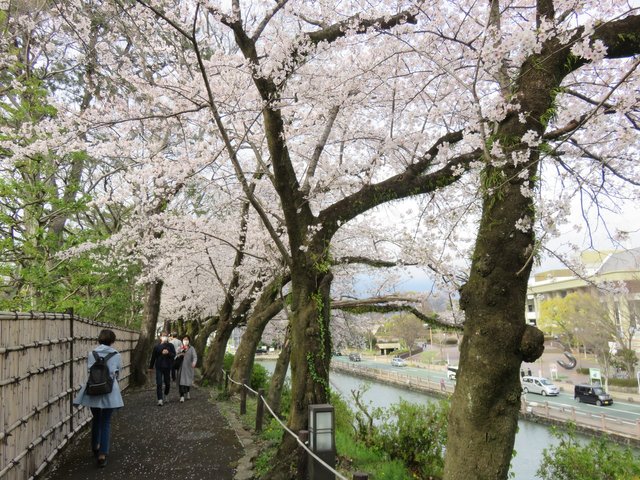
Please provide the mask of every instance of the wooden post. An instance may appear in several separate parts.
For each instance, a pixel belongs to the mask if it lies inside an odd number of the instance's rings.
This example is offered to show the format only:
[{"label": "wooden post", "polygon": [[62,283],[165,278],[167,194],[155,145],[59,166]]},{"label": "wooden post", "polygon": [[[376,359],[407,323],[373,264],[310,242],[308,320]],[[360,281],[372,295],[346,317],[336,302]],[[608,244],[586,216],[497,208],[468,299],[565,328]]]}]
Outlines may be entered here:
[{"label": "wooden post", "polygon": [[363,472],[355,472],[353,475],[353,480],[368,480],[368,474]]},{"label": "wooden post", "polygon": [[73,389],[74,385],[74,363],[75,365],[74,356],[74,345],[75,341],[74,336],[74,325],[73,308],[66,309],[66,313],[70,315],[69,328],[70,345],[69,350],[70,359],[69,368],[69,386],[70,390],[69,413],[69,432],[72,432],[74,429],[73,413],[74,415],[73,397],[74,393]]},{"label": "wooden post", "polygon": [[241,394],[240,410],[240,414],[242,415],[246,414],[246,409],[247,391],[245,386],[248,382],[247,379],[243,379],[243,383],[240,394]]},{"label": "wooden post", "polygon": [[261,387],[258,391],[257,405],[256,416],[256,432],[259,433],[262,431],[263,422],[264,414],[264,389]]},{"label": "wooden post", "polygon": [[[297,474],[296,478],[300,480],[306,480],[308,471],[308,456],[306,451],[303,447],[299,446],[298,449],[298,463]],[[309,437],[309,430],[300,430],[298,434],[298,439],[307,446]]]}]

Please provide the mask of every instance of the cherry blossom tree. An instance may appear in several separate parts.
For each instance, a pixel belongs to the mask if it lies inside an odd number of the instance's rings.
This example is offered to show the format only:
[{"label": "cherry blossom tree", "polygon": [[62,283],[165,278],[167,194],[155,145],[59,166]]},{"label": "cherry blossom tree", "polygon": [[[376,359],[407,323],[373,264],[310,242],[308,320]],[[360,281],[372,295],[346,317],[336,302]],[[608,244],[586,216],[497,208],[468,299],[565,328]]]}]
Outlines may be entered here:
[{"label": "cherry blossom tree", "polygon": [[[469,278],[462,287],[460,303],[466,315],[457,386],[452,400],[444,478],[506,478],[517,424],[520,390],[518,373],[521,362],[535,360],[543,351],[543,333],[524,324],[524,308],[529,274],[538,246],[534,235],[537,217],[542,230],[553,229],[554,221],[544,214],[548,205],[539,205],[536,217],[536,190],[547,186],[539,177],[552,164],[564,181],[594,195],[605,184],[617,189],[636,183],[637,173],[630,164],[637,123],[637,99],[629,101],[625,92],[637,78],[639,39],[635,34],[640,22],[630,5],[541,0],[534,3],[504,5],[498,1],[468,9],[459,4],[455,10],[460,23],[450,21],[438,29],[438,36],[449,46],[452,40],[464,51],[481,66],[468,86],[470,94],[477,95],[481,121],[475,127],[483,134],[482,210]],[[475,29],[449,29],[453,25],[462,26],[471,17],[478,22]],[[601,108],[611,101],[611,108]],[[609,150],[614,140],[617,148]]]},{"label": "cherry blossom tree", "polygon": [[[218,130],[217,134],[253,208],[257,211],[290,270],[292,281],[292,362],[294,406],[289,422],[293,430],[306,426],[308,404],[327,401],[330,340],[328,331],[330,282],[329,242],[340,225],[381,202],[429,191],[452,182],[463,172],[463,161],[478,155],[475,149],[466,156],[440,159],[439,169],[423,176],[441,148],[461,135],[455,132],[438,137],[424,153],[408,153],[411,167],[392,170],[385,183],[374,182],[368,158],[380,158],[380,140],[388,136],[378,130],[371,145],[359,147],[358,132],[349,130],[346,123],[341,128],[346,134],[339,149],[333,148],[328,158],[339,160],[346,150],[351,158],[361,149],[365,156],[361,166],[345,162],[345,169],[354,179],[346,183],[320,162],[340,109],[345,108],[344,123],[357,95],[360,103],[368,94],[365,90],[359,94],[343,85],[327,97],[318,98],[305,79],[305,68],[313,50],[349,37],[350,30],[365,35],[368,29],[384,31],[412,20],[414,13],[402,12],[385,17],[390,11],[382,9],[378,18],[356,18],[312,32],[300,30],[300,20],[290,16],[291,7],[282,2],[273,11],[266,10],[253,26],[253,39],[247,33],[238,3],[230,14],[210,7],[174,9],[140,3],[141,7],[129,18],[137,18],[137,29],[144,30],[148,42],[154,34],[164,37],[172,30],[178,39],[171,44],[185,43],[190,47],[184,55],[194,60],[186,66],[198,69],[197,80],[201,82],[205,102]],[[246,170],[255,171],[263,167],[250,166],[249,159],[268,168],[268,178],[279,198],[279,209],[268,211],[260,195],[249,191]],[[216,36],[236,43],[226,50],[211,51],[204,27],[218,23],[230,36]],[[257,112],[258,116],[242,115],[236,106],[216,92],[242,92],[245,112]],[[343,183],[343,191],[338,201],[320,195],[331,185],[331,193],[340,191],[330,184],[335,181]],[[297,101],[304,102],[298,109],[304,116],[287,114],[288,105]],[[334,59],[330,50],[320,67],[330,69]],[[367,49],[354,39],[349,46],[365,54]],[[151,32],[145,26],[160,22],[165,28]],[[292,453],[293,443],[285,438],[283,452]],[[234,115],[227,120],[227,105],[233,105]],[[336,50],[354,58],[345,45]],[[325,106],[311,110],[313,103],[320,99]],[[185,79],[171,80],[166,83],[185,85]],[[250,145],[252,156],[242,150],[242,145]],[[314,139],[319,124],[325,133]],[[281,239],[282,228],[286,231],[287,246]],[[320,180],[320,168],[329,173]],[[383,165],[390,163],[382,156],[378,161]],[[278,13],[281,8],[288,11],[282,18]],[[300,182],[297,175],[307,170]],[[291,144],[288,137],[300,138]],[[234,90],[227,88],[234,81]]]}]

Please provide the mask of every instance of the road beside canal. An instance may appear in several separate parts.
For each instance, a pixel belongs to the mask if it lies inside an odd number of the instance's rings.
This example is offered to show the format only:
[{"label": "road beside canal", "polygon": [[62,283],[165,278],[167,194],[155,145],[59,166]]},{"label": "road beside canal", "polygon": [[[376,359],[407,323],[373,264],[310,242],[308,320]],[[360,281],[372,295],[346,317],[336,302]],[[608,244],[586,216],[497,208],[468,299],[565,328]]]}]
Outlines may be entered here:
[{"label": "road beside canal", "polygon": [[[640,446],[640,407],[637,402],[625,402],[618,397],[613,406],[601,407],[576,403],[571,394],[565,393],[555,397],[546,397],[530,393],[522,396],[522,417],[528,420],[550,424],[563,424],[569,421],[574,422],[579,429],[587,433],[599,435],[605,433],[622,443]],[[444,370],[411,367],[392,367],[390,363],[364,359],[360,362],[351,362],[341,357],[334,357],[331,367],[333,371],[338,371],[392,385],[405,389],[429,394],[435,396],[447,396],[453,393],[455,382],[447,379]],[[570,390],[573,385],[561,385],[561,390]]]}]

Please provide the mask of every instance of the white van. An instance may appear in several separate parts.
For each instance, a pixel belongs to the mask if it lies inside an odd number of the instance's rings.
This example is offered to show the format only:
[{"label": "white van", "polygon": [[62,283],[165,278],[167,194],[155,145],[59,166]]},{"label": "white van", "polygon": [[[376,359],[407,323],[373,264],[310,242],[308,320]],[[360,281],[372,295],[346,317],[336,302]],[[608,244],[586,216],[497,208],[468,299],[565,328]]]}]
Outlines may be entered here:
[{"label": "white van", "polygon": [[447,378],[450,380],[456,380],[456,378],[458,370],[458,366],[447,366]]},{"label": "white van", "polygon": [[546,378],[544,377],[525,376],[521,378],[522,390],[525,394],[529,392],[534,393],[540,394],[544,396],[557,396],[560,392],[559,388],[552,383]]}]

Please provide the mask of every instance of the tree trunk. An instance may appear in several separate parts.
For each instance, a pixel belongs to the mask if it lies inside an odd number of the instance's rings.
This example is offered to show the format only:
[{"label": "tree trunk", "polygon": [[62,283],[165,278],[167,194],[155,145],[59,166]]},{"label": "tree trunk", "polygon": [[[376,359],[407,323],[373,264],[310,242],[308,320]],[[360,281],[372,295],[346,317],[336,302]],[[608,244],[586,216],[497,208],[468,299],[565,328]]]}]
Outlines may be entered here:
[{"label": "tree trunk", "polygon": [[288,326],[282,348],[275,367],[274,372],[271,377],[271,380],[267,397],[267,402],[271,407],[275,414],[279,416],[280,412],[282,390],[286,379],[286,373],[289,366],[291,353],[290,326]]},{"label": "tree trunk", "polygon": [[[329,369],[331,357],[331,341],[329,329],[330,307],[330,288],[332,277],[331,272],[323,272],[316,269],[318,263],[310,260],[308,269],[303,266],[292,273],[291,353],[291,387],[292,403],[288,423],[288,427],[295,432],[308,429],[308,420],[309,404],[329,403]],[[306,472],[297,471],[297,441],[285,432],[276,457],[277,461],[267,477],[275,480],[305,478]],[[310,254],[308,259],[322,259],[324,256]]]},{"label": "tree trunk", "polygon": [[222,371],[225,353],[228,341],[236,325],[231,318],[222,318],[218,321],[215,334],[209,348],[206,358],[203,363],[203,377],[214,383],[220,383],[223,378]]},{"label": "tree trunk", "polygon": [[153,283],[149,283],[145,285],[145,293],[146,298],[144,307],[143,318],[140,335],[131,357],[131,377],[130,384],[133,386],[144,386],[147,380],[148,363],[156,336],[155,333],[158,320],[163,282],[159,280]]},{"label": "tree trunk", "polygon": [[518,186],[509,186],[503,201],[486,200],[468,283],[461,290],[461,303],[466,315],[456,387],[452,399],[445,466],[445,479],[507,479],[517,426],[521,389],[519,371],[522,360],[530,362],[539,357],[543,349],[543,335],[538,329],[526,326],[524,312],[530,265],[529,253],[533,243],[533,235],[516,231],[514,226],[523,211],[525,198],[520,195]]},{"label": "tree trunk", "polygon": [[[273,317],[281,311],[283,304],[282,299],[274,299],[272,303],[263,308],[263,303],[260,298],[248,322],[246,329],[242,337],[234,358],[231,370],[231,376],[234,380],[239,381],[244,378],[250,378],[254,362],[256,350],[266,326]],[[240,390],[238,386],[232,384],[231,390],[234,391]]]},{"label": "tree trunk", "polygon": [[[535,251],[534,224],[535,207],[532,192],[536,185],[540,150],[529,147],[521,140],[527,131],[543,136],[547,123],[544,119],[553,111],[555,94],[567,71],[569,48],[553,39],[546,42],[542,51],[529,57],[523,65],[514,90],[514,98],[527,115],[510,114],[500,123],[492,139],[499,143],[502,157],[497,159],[493,150],[482,173],[483,187],[483,208],[468,282],[460,290],[460,304],[465,313],[464,337],[461,344],[459,368],[449,421],[444,478],[450,480],[466,478],[500,480],[507,479],[517,426],[521,392],[519,373],[521,363],[537,361],[544,349],[544,337],[541,331],[525,323],[527,285]],[[525,156],[526,162],[511,160]]]},{"label": "tree trunk", "polygon": [[208,339],[215,330],[216,329],[219,318],[218,316],[214,317],[209,317],[204,324],[199,327],[197,334],[192,340],[195,348],[198,355],[198,365],[200,368],[204,364],[206,347]]}]

